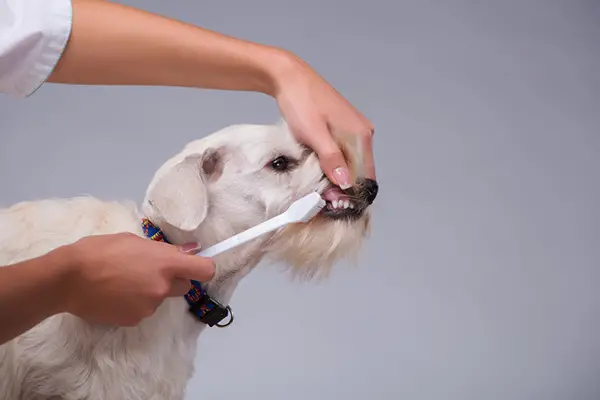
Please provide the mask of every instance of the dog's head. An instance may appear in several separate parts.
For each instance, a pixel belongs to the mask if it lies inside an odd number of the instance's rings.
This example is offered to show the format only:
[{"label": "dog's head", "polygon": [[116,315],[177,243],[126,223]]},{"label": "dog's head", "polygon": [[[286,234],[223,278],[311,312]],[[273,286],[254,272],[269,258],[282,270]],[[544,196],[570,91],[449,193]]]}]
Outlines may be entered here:
[{"label": "dog's head", "polygon": [[231,126],[202,139],[191,142],[178,154],[163,165],[156,173],[148,189],[143,206],[144,213],[161,227],[172,241],[181,242],[197,240],[206,247],[279,214],[287,209],[292,202],[311,192],[318,191],[327,202],[326,207],[308,223],[293,224],[268,237],[261,247],[261,254],[291,266],[296,271],[311,276],[318,272],[327,272],[334,262],[358,251],[370,225],[370,206],[377,194],[377,182],[363,178],[360,145],[351,137],[340,139],[339,143],[345,154],[355,185],[344,192],[328,180],[321,169],[315,153],[295,140],[285,123],[273,125],[237,125]]}]

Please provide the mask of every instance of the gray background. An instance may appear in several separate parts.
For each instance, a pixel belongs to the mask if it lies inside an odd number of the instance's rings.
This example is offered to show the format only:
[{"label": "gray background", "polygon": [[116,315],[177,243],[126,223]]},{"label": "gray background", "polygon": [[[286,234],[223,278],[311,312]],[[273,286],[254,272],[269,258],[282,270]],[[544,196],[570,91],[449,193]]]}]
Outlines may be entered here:
[{"label": "gray background", "polygon": [[[375,149],[381,192],[375,206],[374,230],[358,267],[340,264],[331,279],[320,284],[298,284],[273,267],[256,271],[241,284],[233,299],[237,320],[228,330],[210,330],[202,336],[196,375],[189,387],[188,399],[415,399],[581,400],[600,399],[600,295],[596,293],[599,272],[600,136],[600,2],[588,1],[294,1],[273,0],[187,1],[132,0],[123,2],[237,36],[285,47],[305,58],[374,122],[376,128]],[[87,193],[110,199],[132,198],[139,201],[155,168],[186,142],[232,123],[271,122],[279,118],[273,101],[255,94],[195,91],[189,89],[80,87],[47,85],[26,101],[0,97],[0,201],[4,206],[20,200]]]}]

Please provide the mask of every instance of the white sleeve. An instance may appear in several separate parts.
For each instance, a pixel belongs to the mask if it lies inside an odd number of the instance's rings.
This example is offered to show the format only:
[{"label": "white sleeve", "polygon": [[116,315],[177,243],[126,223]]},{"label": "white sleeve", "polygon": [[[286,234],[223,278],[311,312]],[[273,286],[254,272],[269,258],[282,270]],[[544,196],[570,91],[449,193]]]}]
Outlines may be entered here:
[{"label": "white sleeve", "polygon": [[71,0],[0,0],[0,93],[6,94],[21,98],[27,97],[37,90],[48,78],[59,60],[66,46],[71,33],[72,19],[72,7]]}]

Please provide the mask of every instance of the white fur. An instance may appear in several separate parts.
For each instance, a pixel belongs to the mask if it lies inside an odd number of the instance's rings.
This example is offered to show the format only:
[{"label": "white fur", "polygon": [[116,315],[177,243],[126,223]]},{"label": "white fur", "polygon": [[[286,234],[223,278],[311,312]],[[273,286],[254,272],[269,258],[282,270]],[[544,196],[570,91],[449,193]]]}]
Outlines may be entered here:
[{"label": "white fur", "polygon": [[[323,191],[327,185],[315,155],[296,142],[284,123],[271,125],[235,125],[190,143],[157,171],[149,186],[140,213],[133,203],[109,202],[87,197],[22,202],[0,211],[0,265],[7,265],[38,256],[88,235],[127,232],[143,236],[139,217],[147,216],[161,227],[170,241],[176,244],[197,241],[206,247],[278,214],[298,198],[312,191]],[[192,376],[197,340],[206,325],[193,320],[182,297],[165,300],[154,314],[135,327],[101,327],[90,324],[70,314],[60,314],[49,318],[14,340],[0,346],[0,400],[76,399],[139,400],[183,399],[188,379]],[[325,276],[332,265],[343,256],[355,254],[368,230],[370,218],[368,207],[360,218],[352,221],[332,220],[319,215],[307,224],[291,226],[277,233],[267,235],[215,258],[217,269],[215,277],[204,285],[210,294],[224,304],[228,304],[238,282],[262,260],[268,258],[286,263],[294,271],[308,277]],[[277,173],[268,168],[269,161],[283,153],[303,160],[291,173]],[[353,177],[360,177],[360,149],[345,139],[341,143],[350,158]]]}]

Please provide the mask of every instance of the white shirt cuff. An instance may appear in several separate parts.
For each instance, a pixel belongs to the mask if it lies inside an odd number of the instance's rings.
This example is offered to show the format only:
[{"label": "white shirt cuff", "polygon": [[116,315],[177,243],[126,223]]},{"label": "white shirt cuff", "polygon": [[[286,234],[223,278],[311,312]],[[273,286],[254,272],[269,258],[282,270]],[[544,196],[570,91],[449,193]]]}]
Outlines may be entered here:
[{"label": "white shirt cuff", "polygon": [[72,20],[72,7],[71,0],[0,0],[0,92],[20,98],[24,98],[30,96],[48,79],[62,55],[71,34]]}]

